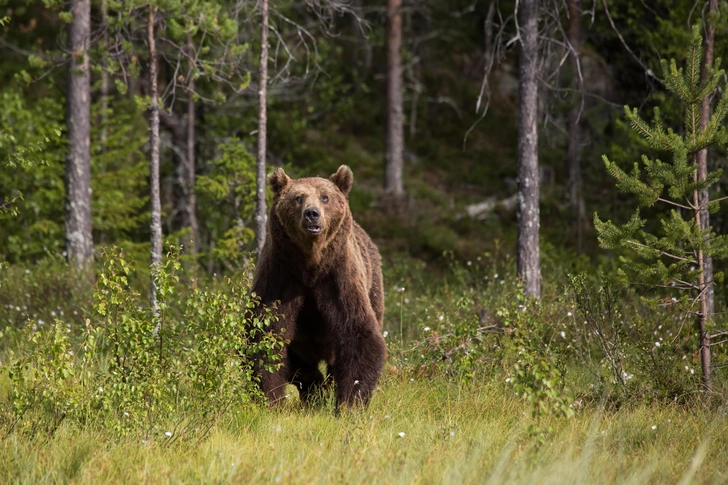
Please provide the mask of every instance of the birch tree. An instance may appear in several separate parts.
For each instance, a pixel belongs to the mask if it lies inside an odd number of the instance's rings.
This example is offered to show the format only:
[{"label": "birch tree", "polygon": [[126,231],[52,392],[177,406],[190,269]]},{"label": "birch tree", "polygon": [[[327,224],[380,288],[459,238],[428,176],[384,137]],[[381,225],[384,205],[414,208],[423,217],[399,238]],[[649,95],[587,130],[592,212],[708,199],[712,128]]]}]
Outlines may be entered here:
[{"label": "birch tree", "polygon": [[67,258],[71,263],[80,268],[86,267],[93,259],[94,250],[92,228],[91,203],[90,132],[90,114],[91,100],[89,58],[88,53],[91,33],[90,14],[90,0],[72,0],[71,11],[72,18],[69,31],[68,95],[67,106],[68,152],[66,163],[65,178],[66,195],[65,200],[65,222]]},{"label": "birch tree", "polygon": [[158,62],[157,57],[155,25],[155,15],[158,7],[149,4],[148,9],[148,20],[147,31],[150,61],[149,66],[150,115],[149,126],[150,138],[150,195],[151,217],[150,226],[151,238],[150,261],[152,270],[150,288],[150,301],[152,310],[155,315],[158,311],[157,304],[157,292],[155,277],[162,260],[162,235],[159,166],[160,161],[159,154],[160,141],[159,130]]},{"label": "birch tree", "polygon": [[269,21],[268,0],[261,0],[261,29],[260,33],[261,47],[259,70],[259,80],[258,101],[259,105],[258,120],[257,147],[256,178],[256,220],[257,230],[256,243],[257,253],[261,254],[266,237],[267,228],[266,183],[267,106],[268,60],[268,41]]}]

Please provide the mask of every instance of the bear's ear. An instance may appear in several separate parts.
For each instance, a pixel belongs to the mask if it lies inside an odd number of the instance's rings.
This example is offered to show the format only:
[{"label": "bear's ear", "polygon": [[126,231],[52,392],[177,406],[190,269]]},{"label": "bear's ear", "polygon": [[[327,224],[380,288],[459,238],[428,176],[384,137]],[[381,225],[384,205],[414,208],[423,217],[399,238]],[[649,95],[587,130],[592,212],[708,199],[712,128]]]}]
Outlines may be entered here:
[{"label": "bear's ear", "polygon": [[278,194],[289,184],[291,180],[285,173],[283,169],[279,167],[273,173],[269,174],[268,178],[268,182],[274,194]]},{"label": "bear's ear", "polygon": [[330,176],[330,181],[334,183],[341,191],[347,197],[353,185],[353,174],[350,168],[345,165],[341,165],[337,171],[337,172]]}]

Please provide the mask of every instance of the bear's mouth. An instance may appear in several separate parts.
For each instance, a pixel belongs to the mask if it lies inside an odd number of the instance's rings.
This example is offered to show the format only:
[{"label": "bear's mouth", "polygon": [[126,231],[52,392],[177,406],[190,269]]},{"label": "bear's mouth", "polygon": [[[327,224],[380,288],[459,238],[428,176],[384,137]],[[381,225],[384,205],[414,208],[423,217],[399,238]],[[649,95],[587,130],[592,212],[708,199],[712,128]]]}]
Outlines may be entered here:
[{"label": "bear's mouth", "polygon": [[305,229],[309,234],[314,235],[319,235],[321,232],[321,227],[317,225],[310,225],[305,227]]}]

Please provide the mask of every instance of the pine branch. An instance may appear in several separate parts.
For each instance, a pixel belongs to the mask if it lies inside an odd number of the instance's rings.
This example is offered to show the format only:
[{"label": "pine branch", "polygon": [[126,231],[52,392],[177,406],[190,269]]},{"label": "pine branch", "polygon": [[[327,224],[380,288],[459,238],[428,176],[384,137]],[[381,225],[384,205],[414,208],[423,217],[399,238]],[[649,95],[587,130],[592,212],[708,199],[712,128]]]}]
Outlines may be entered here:
[{"label": "pine branch", "polygon": [[676,207],[688,210],[693,210],[693,208],[673,201],[667,200],[669,199],[658,198],[657,200],[664,203],[675,206]]}]

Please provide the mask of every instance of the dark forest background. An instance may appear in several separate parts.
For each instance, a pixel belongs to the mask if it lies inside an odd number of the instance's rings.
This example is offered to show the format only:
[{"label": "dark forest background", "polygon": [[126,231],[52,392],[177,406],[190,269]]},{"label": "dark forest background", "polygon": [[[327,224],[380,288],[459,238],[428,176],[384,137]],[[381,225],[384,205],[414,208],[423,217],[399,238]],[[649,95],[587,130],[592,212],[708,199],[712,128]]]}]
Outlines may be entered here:
[{"label": "dark forest background", "polygon": [[[497,246],[501,252],[515,251],[515,220],[518,60],[513,1],[406,1],[402,8],[405,203],[394,203],[383,191],[386,113],[385,4],[368,1],[334,4],[286,1],[271,6],[271,49],[268,116],[268,165],[283,165],[293,176],[328,175],[344,162],[352,167],[357,180],[350,200],[355,217],[376,240],[385,256],[404,253],[432,262],[448,250],[465,260]],[[681,121],[681,109],[656,78],[661,58],[684,58],[691,26],[708,15],[702,2],[661,0],[652,2],[607,1],[614,29],[602,2],[577,2],[581,37],[579,75],[566,60],[567,2],[543,2],[540,27],[539,164],[541,184],[541,240],[546,253],[569,260],[603,258],[591,221],[593,213],[625,221],[636,202],[617,191],[600,158],[604,154],[628,168],[645,149],[625,128],[623,106],[627,104],[647,113],[657,104],[676,127]],[[161,176],[162,223],[167,240],[183,241],[191,225],[185,216],[191,191],[183,178],[188,139],[188,97],[195,103],[194,157],[198,254],[201,266],[211,273],[232,268],[238,256],[254,249],[254,174],[257,121],[258,12],[255,3],[204,2],[221,18],[235,18],[235,42],[243,47],[235,60],[236,85],[203,75],[193,93],[188,89],[173,42],[160,42]],[[2,169],[0,191],[6,202],[20,191],[16,215],[2,214],[0,258],[12,263],[34,261],[47,254],[64,252],[64,166],[66,157],[67,29],[62,2],[6,2],[1,11],[11,19],[2,29],[0,66],[1,129],[15,138],[0,141],[2,159],[48,136],[41,151],[30,156],[45,163]],[[112,45],[101,24],[101,4],[93,3],[90,47],[92,119],[91,147],[93,240],[97,247],[114,244],[137,248],[140,258],[149,240],[148,117],[144,97],[149,95],[147,46],[130,19],[122,45]],[[578,157],[580,168],[578,199],[573,201],[567,148],[570,111],[576,107],[579,115]],[[160,28],[171,39],[180,9],[170,4]],[[728,221],[720,212],[710,219],[719,234],[725,231]],[[716,58],[725,53],[726,45],[720,26],[716,38]],[[709,159],[714,167],[724,167],[725,155],[716,152]],[[485,211],[469,205],[487,202]],[[206,54],[213,63],[216,46]]]}]

